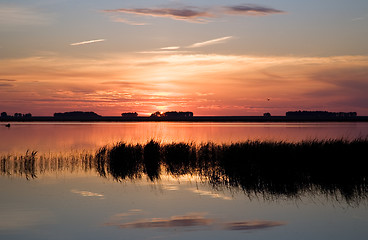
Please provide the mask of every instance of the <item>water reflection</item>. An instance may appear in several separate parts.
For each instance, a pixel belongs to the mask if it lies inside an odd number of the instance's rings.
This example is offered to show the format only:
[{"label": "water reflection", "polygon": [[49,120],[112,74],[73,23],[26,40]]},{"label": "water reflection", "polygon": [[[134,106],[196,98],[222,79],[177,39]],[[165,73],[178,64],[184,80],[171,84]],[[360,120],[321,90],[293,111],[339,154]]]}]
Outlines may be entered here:
[{"label": "water reflection", "polygon": [[368,122],[352,123],[237,123],[191,123],[187,122],[165,123],[152,122],[124,123],[60,123],[54,122],[46,123],[23,123],[13,123],[11,128],[0,128],[0,153],[19,152],[24,153],[27,149],[36,150],[43,153],[54,152],[63,152],[78,149],[91,150],[95,150],[107,144],[113,144],[119,141],[144,144],[151,139],[165,143],[178,142],[193,142],[198,143],[211,141],[218,144],[236,142],[250,140],[268,140],[281,141],[286,140],[292,142],[301,141],[307,139],[345,138],[352,139],[368,135]]},{"label": "water reflection", "polygon": [[112,217],[110,222],[106,223],[106,225],[111,226],[116,226],[120,228],[134,228],[138,229],[143,228],[186,228],[191,227],[193,230],[193,227],[210,228],[214,228],[227,230],[240,231],[259,230],[264,229],[286,225],[286,223],[277,221],[261,221],[257,220],[237,222],[225,222],[220,219],[209,218],[206,213],[190,213],[180,216],[174,216],[167,218],[155,218],[149,219],[143,218],[135,221],[129,222],[121,222],[124,218],[121,219],[121,215],[125,217],[130,215],[124,214],[118,214]]},{"label": "water reflection", "polygon": [[[168,175],[179,178],[185,176],[197,176],[200,180],[209,184],[216,190],[228,189],[232,191],[240,190],[250,197],[259,196],[269,199],[276,199],[280,197],[295,198],[305,195],[323,194],[327,197],[343,200],[350,204],[359,203],[368,199],[368,173],[365,169],[365,158],[368,140],[352,140],[354,141],[341,140],[305,141],[296,143],[251,141],[227,144],[204,143],[199,145],[192,143],[179,143],[163,144],[153,141],[143,144],[136,144],[118,143],[110,147],[102,147],[95,153],[74,153],[63,155],[39,155],[35,152],[28,152],[24,155],[7,155],[0,158],[1,175],[25,176],[28,180],[48,172],[59,171],[75,172],[80,171],[95,171],[102,177],[111,177],[118,181],[134,180],[147,177],[148,181],[159,182],[163,175]],[[91,194],[83,192],[77,192],[82,195]]]}]

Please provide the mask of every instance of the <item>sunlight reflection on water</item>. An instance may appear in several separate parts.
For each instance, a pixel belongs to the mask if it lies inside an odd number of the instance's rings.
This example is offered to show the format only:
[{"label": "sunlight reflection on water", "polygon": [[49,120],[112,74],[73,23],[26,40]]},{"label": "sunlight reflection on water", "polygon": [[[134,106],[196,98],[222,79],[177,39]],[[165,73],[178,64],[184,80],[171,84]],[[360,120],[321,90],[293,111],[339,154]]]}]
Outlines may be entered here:
[{"label": "sunlight reflection on water", "polygon": [[304,140],[317,139],[345,138],[349,139],[368,136],[368,123],[187,123],[144,122],[142,123],[13,123],[11,128],[0,127],[0,152],[20,152],[24,153],[27,150],[32,150],[46,152],[58,152],[74,150],[95,150],[100,147],[122,141],[130,143],[145,143],[152,139],[162,143],[179,142],[193,142],[198,143],[210,141],[216,143],[226,143],[251,140],[298,141]]}]

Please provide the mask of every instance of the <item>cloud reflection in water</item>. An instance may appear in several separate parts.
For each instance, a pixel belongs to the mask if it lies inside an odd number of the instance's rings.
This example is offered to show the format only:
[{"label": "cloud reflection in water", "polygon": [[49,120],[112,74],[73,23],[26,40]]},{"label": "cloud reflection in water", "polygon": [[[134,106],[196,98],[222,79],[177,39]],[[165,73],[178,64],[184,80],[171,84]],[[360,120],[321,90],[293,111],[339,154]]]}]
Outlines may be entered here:
[{"label": "cloud reflection in water", "polygon": [[[185,215],[178,216],[174,216],[167,218],[152,218],[148,219],[146,218],[124,223],[120,223],[119,221],[128,216],[139,215],[132,212],[128,212],[130,213],[118,214],[113,216],[110,223],[104,224],[110,226],[116,226],[120,228],[132,228],[136,229],[147,228],[161,228],[165,229],[172,228],[186,228],[201,227],[201,229],[206,228],[212,229],[215,228],[226,230],[232,230],[236,231],[241,230],[243,231],[267,229],[272,227],[276,227],[286,225],[286,223],[278,221],[272,221],[256,220],[233,222],[221,222],[220,220],[206,217],[207,213],[189,213]],[[116,216],[124,216],[122,218]]]},{"label": "cloud reflection in water", "polygon": [[97,197],[103,199],[104,199],[104,195],[102,194],[92,192],[88,191],[82,191],[73,189],[72,191],[71,189],[71,192],[82,196],[85,197]]}]

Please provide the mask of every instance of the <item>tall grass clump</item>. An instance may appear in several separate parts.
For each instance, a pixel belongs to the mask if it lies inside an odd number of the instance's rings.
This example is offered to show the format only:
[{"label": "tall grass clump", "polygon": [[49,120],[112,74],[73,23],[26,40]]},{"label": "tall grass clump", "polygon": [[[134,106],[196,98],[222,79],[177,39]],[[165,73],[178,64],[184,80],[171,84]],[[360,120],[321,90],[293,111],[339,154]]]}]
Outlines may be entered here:
[{"label": "tall grass clump", "polygon": [[53,157],[48,160],[53,162],[49,167],[45,158],[41,157],[37,168],[35,164],[37,152],[28,152],[23,156],[1,156],[0,161],[0,170],[3,175],[17,174],[24,175],[28,178],[35,177],[37,173],[47,169],[60,169],[71,169],[83,167],[85,171],[90,170],[95,170],[103,177],[111,176],[118,181],[129,179],[133,180],[146,175],[150,181],[158,181],[163,173],[178,177],[184,175],[190,174],[199,176],[217,189],[224,188],[239,189],[247,194],[260,194],[264,196],[282,196],[293,197],[313,191],[317,191],[328,196],[341,196],[347,201],[353,201],[358,198],[368,199],[368,172],[366,167],[367,163],[368,139],[357,139],[349,141],[344,139],[329,139],[327,140],[312,140],[297,142],[275,141],[248,141],[225,144],[217,144],[210,142],[198,144],[192,143],[175,143],[163,144],[152,140],[144,144],[129,144],[122,142],[100,148],[95,154],[83,154],[75,156],[57,158]]},{"label": "tall grass clump", "polygon": [[143,148],[143,153],[144,171],[150,179],[152,181],[156,179],[159,179],[161,170],[161,164],[162,160],[161,151],[161,145],[157,142],[150,140]]},{"label": "tall grass clump", "polygon": [[138,178],[141,176],[143,169],[143,163],[142,159],[143,149],[141,145],[136,145],[128,144],[120,142],[112,147],[107,153],[107,171],[115,178],[119,180],[123,180],[127,178],[131,179]]},{"label": "tall grass clump", "polygon": [[196,146],[192,144],[188,143],[173,143],[162,146],[163,156],[163,161],[166,168],[166,172],[176,176],[184,175],[189,173],[193,173],[197,169],[196,152]]},{"label": "tall grass clump", "polygon": [[94,169],[95,162],[95,158],[93,154],[88,153],[84,152],[78,152],[67,154],[44,154],[46,153],[40,154],[36,151],[31,151],[27,150],[25,154],[9,154],[0,156],[0,175],[12,176],[16,177],[19,176],[24,177],[28,180],[36,178],[40,175],[56,172],[68,172],[72,173],[81,171],[81,170],[86,172]]},{"label": "tall grass clump", "polygon": [[0,159],[0,166],[1,174],[10,176],[14,175],[25,176],[27,180],[28,179],[35,178],[37,177],[37,170],[35,166],[37,151],[31,151],[27,150],[25,154],[20,156],[16,155],[11,155],[1,156]]}]

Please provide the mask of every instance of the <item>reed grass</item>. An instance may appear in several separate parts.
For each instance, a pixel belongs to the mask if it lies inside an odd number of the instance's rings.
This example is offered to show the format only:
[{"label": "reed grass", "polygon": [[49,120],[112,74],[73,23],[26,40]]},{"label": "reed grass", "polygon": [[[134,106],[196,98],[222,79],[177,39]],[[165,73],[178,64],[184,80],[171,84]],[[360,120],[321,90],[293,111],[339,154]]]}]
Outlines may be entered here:
[{"label": "reed grass", "polygon": [[[293,197],[314,189],[327,195],[341,194],[347,202],[360,198],[368,199],[368,174],[367,163],[368,139],[356,139],[351,141],[343,139],[330,139],[328,140],[312,140],[293,143],[282,141],[249,141],[226,144],[217,144],[209,142],[200,144],[188,143],[177,143],[163,144],[152,140],[144,144],[129,144],[122,142],[100,148],[95,154],[82,154],[78,156],[69,156],[61,158],[49,158],[41,157],[37,159],[37,152],[28,152],[23,156],[4,156],[0,157],[1,169],[0,173],[4,175],[16,174],[32,178],[49,169],[53,170],[82,168],[86,171],[94,170],[104,177],[110,176],[119,181],[138,179],[145,175],[151,181],[157,181],[163,173],[175,176],[180,176],[188,174],[200,176],[207,181],[215,188],[224,188],[239,189],[248,194],[257,194]],[[38,170],[35,166],[38,161]]]}]

